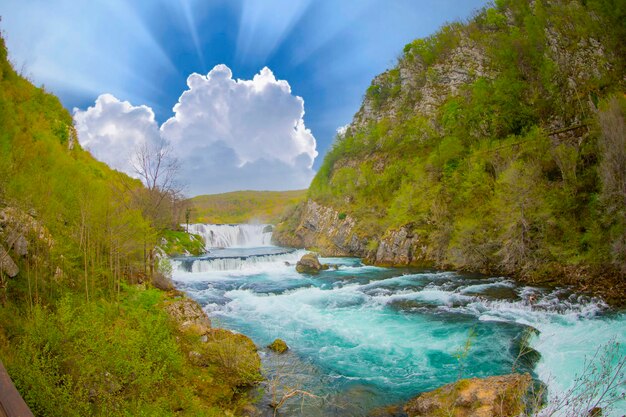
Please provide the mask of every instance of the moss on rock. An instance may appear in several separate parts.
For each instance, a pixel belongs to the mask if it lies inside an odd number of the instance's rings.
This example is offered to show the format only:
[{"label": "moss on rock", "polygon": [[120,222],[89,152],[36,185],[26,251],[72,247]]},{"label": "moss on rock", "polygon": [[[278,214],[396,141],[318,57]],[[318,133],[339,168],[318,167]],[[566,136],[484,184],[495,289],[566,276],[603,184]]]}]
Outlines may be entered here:
[{"label": "moss on rock", "polygon": [[296,271],[300,273],[311,274],[315,274],[319,273],[319,271],[328,269],[328,265],[322,265],[319,261],[318,255],[314,253],[308,253],[303,255],[301,259],[297,262],[296,267]]},{"label": "moss on rock", "polygon": [[461,380],[444,386],[433,391],[421,394],[407,403],[404,409],[409,417],[437,417],[441,416],[464,417],[489,417],[494,416],[511,417],[520,415],[525,409],[525,398],[532,382],[530,375],[526,374],[511,374],[484,378],[474,378]]},{"label": "moss on rock", "polygon": [[281,339],[275,339],[271,344],[267,346],[269,349],[277,353],[281,354],[285,352],[289,349],[288,345]]}]

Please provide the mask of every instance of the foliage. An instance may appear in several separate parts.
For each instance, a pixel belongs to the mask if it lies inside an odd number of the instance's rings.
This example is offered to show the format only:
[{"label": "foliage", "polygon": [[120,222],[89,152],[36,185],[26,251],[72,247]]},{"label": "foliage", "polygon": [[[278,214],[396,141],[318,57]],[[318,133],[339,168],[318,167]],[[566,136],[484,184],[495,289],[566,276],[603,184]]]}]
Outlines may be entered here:
[{"label": "foliage", "polygon": [[614,97],[599,111],[599,117],[601,132],[599,143],[600,162],[599,167],[599,174],[602,185],[600,198],[606,209],[606,224],[609,230],[612,262],[620,269],[622,273],[626,274],[626,219],[626,99]]},{"label": "foliage", "polygon": [[[191,353],[206,345],[197,336],[192,341],[175,327],[161,307],[166,295],[146,284],[134,285],[149,278],[155,266],[167,275],[167,261],[156,266],[153,250],[164,225],[179,224],[170,193],[164,196],[95,160],[78,144],[71,117],[54,95],[34,86],[15,72],[8,61],[4,41],[0,38],[0,208],[9,217],[2,220],[16,223],[27,244],[27,254],[8,249],[21,270],[16,277],[8,279],[0,273],[0,357],[26,401],[36,415],[50,416],[115,415],[193,415],[228,416],[237,413],[243,401],[240,386],[259,380],[252,369],[258,359],[253,348],[239,338],[226,336],[211,345],[219,351],[222,340],[236,347],[222,353],[222,360],[207,368],[199,367],[191,361]],[[185,234],[165,232],[166,237],[176,237],[181,247],[199,247],[202,243]],[[247,366],[231,367],[225,361],[246,359]],[[10,231],[0,228],[0,243],[3,247]],[[153,204],[152,196],[160,199],[159,207]]]},{"label": "foliage", "polygon": [[204,364],[214,369],[216,375],[221,375],[226,381],[228,385],[237,387],[248,386],[261,381],[260,368],[260,360],[253,342],[245,336],[221,329],[214,329],[208,336],[207,342],[202,344],[198,350],[200,354],[204,359]]},{"label": "foliage", "polygon": [[[554,275],[578,267],[610,276],[623,276],[626,230],[623,193],[624,154],[624,55],[620,37],[626,26],[608,11],[613,10],[622,17],[625,7],[612,0],[558,2],[548,0],[528,2],[502,0],[478,13],[470,22],[449,24],[433,36],[407,44],[397,67],[376,78],[365,99],[374,105],[374,116],[364,122],[357,119],[344,135],[337,137],[309,189],[308,197],[356,219],[356,232],[374,242],[387,231],[408,225],[420,238],[422,253],[413,257],[418,261],[448,267],[542,279],[550,269]],[[427,81],[448,66],[455,50],[472,47],[472,54],[481,54],[485,61],[482,74],[473,74],[455,90],[446,89],[445,80]],[[427,83],[441,99],[430,113],[415,108]],[[397,84],[395,74],[404,69],[414,81],[391,95],[384,89]],[[592,59],[582,58],[589,50],[599,54]],[[473,62],[462,62],[463,68],[472,68]]]},{"label": "foliage", "polygon": [[178,230],[168,230],[170,229],[162,231],[161,248],[170,256],[177,256],[185,254],[189,254],[197,256],[205,252],[204,241],[200,235],[193,234]]},{"label": "foliage", "polygon": [[244,223],[252,221],[267,223],[277,223],[280,218],[286,210],[303,200],[305,193],[304,189],[296,191],[240,191],[211,195],[204,195],[193,197],[190,201],[192,208],[191,216],[192,222],[205,223],[225,224]]},{"label": "foliage", "polygon": [[[44,416],[117,415],[199,415],[220,408],[220,403],[228,399],[228,388],[258,380],[258,376],[241,373],[240,369],[220,362],[209,369],[198,368],[190,362],[187,348],[176,340],[185,337],[176,332],[169,318],[159,306],[165,294],[157,290],[143,290],[125,286],[119,303],[100,300],[86,304],[80,297],[68,294],[59,301],[55,311],[36,305],[29,321],[13,316],[14,311],[6,308],[0,311],[10,346],[2,346],[5,362],[14,382],[35,414]],[[222,358],[250,364],[245,372],[251,373],[257,364],[251,355],[254,351],[237,339],[224,337],[217,343],[195,343],[192,347],[222,351]]]}]

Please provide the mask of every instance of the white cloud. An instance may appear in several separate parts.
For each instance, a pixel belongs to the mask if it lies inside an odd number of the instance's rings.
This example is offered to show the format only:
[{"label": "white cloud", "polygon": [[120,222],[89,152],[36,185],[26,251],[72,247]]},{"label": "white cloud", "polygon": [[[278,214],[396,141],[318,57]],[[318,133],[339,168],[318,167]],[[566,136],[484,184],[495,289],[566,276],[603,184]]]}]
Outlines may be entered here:
[{"label": "white cloud", "polygon": [[162,138],[171,144],[181,163],[181,182],[187,184],[189,194],[215,193],[240,189],[258,189],[277,190],[307,188],[314,174],[312,164],[317,155],[315,138],[304,123],[304,100],[293,95],[287,80],[277,80],[271,70],[264,68],[250,80],[234,80],[228,66],[218,64],[206,76],[194,73],[187,80],[188,90],[183,92],[174,108],[174,115],[158,129],[151,108],[144,106],[133,107],[129,102],[121,102],[109,94],[101,95],[94,106],[84,111],[75,109],[74,116],[81,144],[92,152],[95,157],[120,170],[130,173],[128,157],[141,141],[154,141]]},{"label": "white cloud", "polygon": [[83,147],[91,152],[94,157],[106,163],[113,168],[133,175],[131,160],[138,146],[144,143],[157,143],[160,139],[158,127],[152,108],[145,106],[133,106],[128,102],[119,100],[111,94],[102,94],[96,100],[94,105],[86,110],[74,109],[74,120],[80,142]]}]

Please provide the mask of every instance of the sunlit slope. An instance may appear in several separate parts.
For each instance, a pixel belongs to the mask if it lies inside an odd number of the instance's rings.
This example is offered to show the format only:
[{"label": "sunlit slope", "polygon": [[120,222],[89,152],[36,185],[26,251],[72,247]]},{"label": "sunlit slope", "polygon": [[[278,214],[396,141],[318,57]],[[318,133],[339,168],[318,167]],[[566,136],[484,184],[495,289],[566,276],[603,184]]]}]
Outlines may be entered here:
[{"label": "sunlit slope", "polygon": [[296,204],[304,199],[307,190],[297,190],[293,191],[239,191],[220,194],[196,196],[190,200],[192,207],[190,215],[190,222],[207,223],[245,223],[251,221],[256,221],[264,223],[276,223],[287,208]]},{"label": "sunlit slope", "polygon": [[626,105],[624,98],[626,7],[623,1],[604,0],[574,1],[521,1],[499,0],[466,22],[448,24],[434,35],[407,44],[395,67],[375,77],[365,94],[363,104],[344,133],[338,136],[309,188],[309,202],[278,228],[275,238],[291,246],[318,247],[324,254],[355,254],[378,264],[427,264],[439,267],[508,274],[535,278],[621,276],[626,272],[624,189],[616,184],[625,182],[626,162],[623,130]]}]

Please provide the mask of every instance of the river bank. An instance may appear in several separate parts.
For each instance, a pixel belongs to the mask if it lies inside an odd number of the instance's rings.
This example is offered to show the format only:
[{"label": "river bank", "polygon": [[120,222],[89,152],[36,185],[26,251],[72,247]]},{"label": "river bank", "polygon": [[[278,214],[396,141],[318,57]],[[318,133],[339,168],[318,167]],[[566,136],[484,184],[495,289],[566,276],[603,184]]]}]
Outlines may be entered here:
[{"label": "river bank", "polygon": [[[289,387],[299,386],[318,397],[305,399],[305,416],[365,416],[377,408],[407,401],[418,393],[431,390],[462,377],[484,377],[514,372],[529,372],[534,378],[548,383],[552,392],[565,391],[587,356],[616,336],[624,344],[622,328],[626,317],[598,298],[582,295],[564,287],[530,286],[505,277],[409,268],[382,268],[364,264],[358,258],[322,258],[321,262],[336,266],[315,276],[298,274],[294,265],[304,252],[267,246],[220,249],[231,254],[227,260],[219,258],[220,250],[213,250],[205,257],[175,260],[173,277],[177,287],[199,302],[218,325],[246,334],[260,347],[260,354],[270,382],[289,375]],[[278,356],[264,349],[276,338],[284,339],[290,348],[287,354]],[[297,400],[284,406],[284,415],[300,415],[301,402]],[[458,354],[469,341],[470,348],[465,359]]]}]

